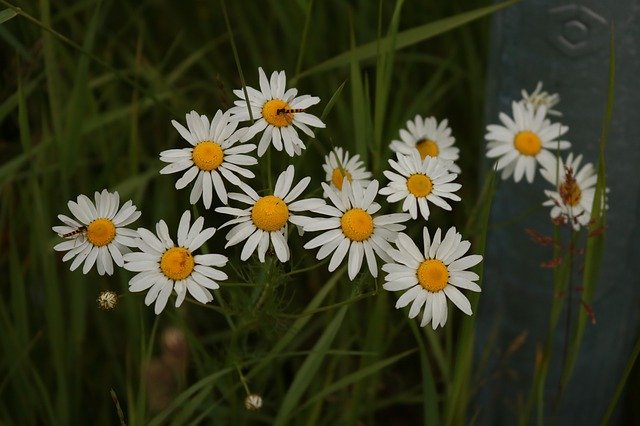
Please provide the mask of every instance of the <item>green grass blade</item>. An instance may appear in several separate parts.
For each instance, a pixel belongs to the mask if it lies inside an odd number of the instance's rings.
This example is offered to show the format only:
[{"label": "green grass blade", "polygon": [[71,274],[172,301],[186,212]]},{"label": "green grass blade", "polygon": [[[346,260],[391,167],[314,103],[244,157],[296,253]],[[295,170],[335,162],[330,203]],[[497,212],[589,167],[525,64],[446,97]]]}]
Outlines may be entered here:
[{"label": "green grass blade", "polygon": [[[615,95],[615,45],[614,32],[612,27],[610,38],[610,50],[608,84],[607,100],[599,142],[599,156],[596,189],[592,206],[591,223],[588,228],[589,232],[585,252],[585,261],[582,286],[582,302],[591,307],[597,283],[601,264],[604,253],[604,242],[606,223],[606,213],[603,207],[606,201],[606,170],[604,150],[608,140],[609,129],[611,125]],[[569,381],[579,352],[587,325],[592,319],[588,312],[584,309],[580,309],[571,343],[568,350],[567,361],[562,373],[560,389],[560,396]]]},{"label": "green grass blade", "polygon": [[373,138],[371,148],[372,157],[373,161],[372,168],[374,174],[379,174],[383,156],[382,151],[383,130],[387,113],[389,93],[392,87],[391,80],[393,73],[393,66],[395,47],[401,12],[405,0],[397,0],[386,39],[380,39],[378,45],[379,50],[377,59],[375,89],[375,98],[373,128]]},{"label": "green grass blade", "polygon": [[423,393],[422,397],[423,417],[423,425],[440,425],[440,413],[438,403],[438,394],[426,347],[424,343],[423,334],[414,320],[409,320],[410,327],[418,344],[418,348],[420,352],[420,362],[422,373],[422,387]]},{"label": "green grass blade", "polygon": [[[398,33],[396,37],[395,49],[401,49],[444,33],[458,27],[493,13],[516,3],[521,0],[512,0],[501,3],[473,10],[407,30]],[[374,41],[357,47],[347,52],[340,54],[301,73],[298,78],[320,72],[326,71],[348,65],[354,61],[359,61],[372,58],[376,56],[378,52],[378,41]],[[382,43],[389,43],[391,37],[387,36],[382,40],[379,41]]]},{"label": "green grass blade", "polygon": [[212,386],[221,378],[226,375],[235,371],[235,367],[228,367],[207,376],[199,380],[175,398],[172,402],[169,407],[154,417],[147,425],[152,426],[166,424],[168,418],[174,411],[185,404],[199,392]]},{"label": "green grass blade", "polygon": [[[462,327],[457,341],[459,345],[455,348],[457,353],[452,374],[452,381],[445,399],[445,425],[456,424],[466,424],[466,416],[468,409],[470,384],[473,360],[473,350],[475,338],[475,316],[469,317],[465,316],[462,320]],[[486,176],[483,189],[476,205],[477,214],[471,214],[467,229],[469,234],[474,236],[474,253],[484,255],[487,238],[491,208],[496,186],[496,173],[494,169]],[[468,296],[474,313],[477,312],[477,307],[481,293],[472,293]],[[484,261],[474,268],[476,273],[480,276],[479,285],[483,280]]]},{"label": "green grass blade", "polygon": [[8,21],[18,15],[17,14],[13,9],[5,9],[1,11],[0,12],[0,25]]},{"label": "green grass blade", "polygon": [[311,354],[307,357],[298,371],[286,394],[278,412],[274,425],[286,425],[309,385],[313,382],[325,356],[337,334],[340,329],[342,322],[347,311],[348,306],[343,306],[336,314],[314,346]]},{"label": "green grass blade", "polygon": [[628,379],[634,367],[639,354],[640,354],[640,334],[637,339],[629,359],[614,393],[611,399],[606,411],[601,420],[600,425],[605,426],[609,424],[609,421],[613,413]]},{"label": "green grass blade", "polygon": [[[294,75],[298,75],[300,72],[304,55],[305,54],[308,35],[310,25],[313,6],[313,0],[309,0],[307,7],[304,26],[299,48],[298,57],[296,64],[295,71]],[[296,83],[292,80],[291,84],[293,85]]]},{"label": "green grass blade", "polygon": [[372,375],[380,372],[385,368],[410,355],[415,353],[416,349],[412,349],[394,356],[378,361],[357,371],[332,382],[330,385],[323,387],[321,391],[317,393],[298,407],[293,414],[302,410],[313,403],[353,384],[358,383]]},{"label": "green grass blade", "polygon": [[322,112],[321,117],[322,120],[325,120],[326,117],[331,111],[339,99],[343,89],[347,81],[345,79],[340,85],[334,92],[332,96],[326,105]]}]

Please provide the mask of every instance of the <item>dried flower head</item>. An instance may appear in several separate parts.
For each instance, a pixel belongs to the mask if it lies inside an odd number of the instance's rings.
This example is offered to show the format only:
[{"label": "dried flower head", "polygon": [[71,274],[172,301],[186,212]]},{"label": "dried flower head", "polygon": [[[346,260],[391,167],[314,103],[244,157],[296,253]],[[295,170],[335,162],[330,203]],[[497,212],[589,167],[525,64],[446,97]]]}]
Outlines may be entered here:
[{"label": "dried flower head", "polygon": [[117,304],[118,300],[118,294],[112,291],[104,291],[100,293],[97,299],[97,302],[100,309],[107,310],[111,310],[115,308]]},{"label": "dried flower head", "polygon": [[246,397],[245,402],[245,408],[250,411],[255,411],[259,410],[262,406],[262,397],[256,394],[251,394]]}]

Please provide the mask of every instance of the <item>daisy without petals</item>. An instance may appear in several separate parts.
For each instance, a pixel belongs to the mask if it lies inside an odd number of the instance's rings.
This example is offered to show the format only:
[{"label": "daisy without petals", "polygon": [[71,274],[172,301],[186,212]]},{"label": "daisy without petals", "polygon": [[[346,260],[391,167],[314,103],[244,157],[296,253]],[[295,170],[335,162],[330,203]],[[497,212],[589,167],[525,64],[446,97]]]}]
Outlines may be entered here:
[{"label": "daisy without petals", "polygon": [[424,220],[428,220],[430,213],[428,201],[446,210],[453,210],[444,198],[457,201],[462,199],[453,193],[462,187],[457,183],[450,183],[458,176],[450,171],[450,161],[444,161],[437,157],[427,157],[421,160],[419,153],[415,151],[408,155],[397,154],[397,162],[390,159],[389,163],[398,173],[390,171],[384,171],[385,176],[390,179],[390,183],[379,191],[380,195],[387,195],[387,202],[392,203],[403,200],[402,211],[408,211],[413,219],[417,219],[418,207]]},{"label": "daisy without petals", "polygon": [[362,186],[367,186],[370,181],[371,173],[365,169],[364,165],[357,154],[349,158],[349,152],[344,150],[340,147],[336,147],[325,158],[325,164],[323,164],[323,168],[326,173],[326,181],[329,182],[331,187],[341,190],[344,177],[350,182],[358,181]]},{"label": "daisy without petals", "polygon": [[358,182],[349,183],[345,177],[341,192],[324,183],[322,185],[333,205],[325,205],[313,211],[329,216],[328,218],[315,218],[304,227],[304,231],[325,231],[308,242],[303,248],[311,249],[320,247],[316,257],[319,261],[333,253],[328,268],[330,272],[335,270],[342,262],[348,252],[348,276],[352,281],[360,270],[364,258],[373,277],[377,277],[378,271],[377,263],[374,252],[383,260],[391,261],[387,253],[393,249],[388,242],[396,240],[398,232],[406,228],[399,222],[405,222],[411,217],[407,214],[399,213],[374,216],[382,207],[373,200],[377,194],[379,185],[377,180],[373,180],[364,190]]},{"label": "daisy without petals", "polygon": [[218,281],[227,279],[227,275],[214,267],[223,267],[227,262],[227,257],[219,254],[194,255],[193,253],[215,234],[216,229],[212,227],[204,229],[204,218],[200,217],[190,226],[190,212],[185,210],[179,222],[176,245],[170,237],[166,223],[161,219],[156,226],[156,234],[144,228],[139,228],[138,247],[143,251],[125,254],[125,269],[139,273],[129,280],[129,291],[134,292],[148,291],[144,302],[148,306],[155,301],[154,311],[157,315],[163,311],[171,294],[174,289],[177,295],[175,306],[179,307],[185,299],[187,291],[198,301],[205,304],[214,299],[209,289],[219,289]]},{"label": "daisy without petals", "polygon": [[582,154],[575,157],[570,153],[565,161],[558,161],[558,166],[552,169],[542,169],[541,174],[546,180],[556,187],[556,191],[544,190],[545,194],[549,199],[542,205],[551,206],[551,217],[555,219],[560,218],[569,222],[576,231],[582,226],[587,226],[590,221],[597,176],[595,169],[591,163],[586,163],[581,169]]},{"label": "daisy without petals", "polygon": [[278,152],[284,150],[289,156],[300,155],[305,146],[299,137],[296,128],[301,130],[310,137],[315,137],[309,126],[322,128],[326,125],[317,117],[304,111],[307,108],[318,103],[321,98],[308,95],[297,96],[297,89],[291,88],[285,91],[286,85],[285,71],[273,72],[269,81],[263,70],[259,67],[259,91],[251,87],[246,86],[251,112],[251,117],[243,89],[234,90],[234,94],[240,98],[230,110],[233,120],[246,121],[252,118],[256,121],[246,129],[246,133],[240,137],[240,141],[247,141],[259,133],[263,132],[258,145],[258,156],[262,156],[271,143]]},{"label": "daisy without petals", "polygon": [[246,209],[227,207],[219,207],[215,211],[236,217],[227,222],[222,226],[235,225],[226,235],[227,243],[225,248],[239,243],[246,240],[241,253],[241,260],[245,262],[257,248],[260,262],[265,262],[265,255],[271,241],[277,257],[282,262],[288,261],[290,257],[290,252],[287,241],[288,222],[301,227],[309,222],[310,218],[297,214],[305,211],[315,209],[325,204],[324,200],[317,198],[312,198],[295,201],[307,187],[310,181],[310,177],[306,177],[301,180],[292,188],[294,177],[294,168],[291,164],[285,171],[280,174],[276,182],[273,195],[260,196],[251,188],[244,184],[240,187],[246,194],[232,193],[228,197],[249,205]]},{"label": "daisy without petals", "polygon": [[423,119],[420,115],[416,115],[413,121],[411,120],[407,121],[407,129],[400,129],[400,136],[401,140],[393,140],[390,145],[391,150],[398,153],[409,155],[416,150],[420,153],[421,158],[424,159],[428,156],[433,157],[438,157],[444,160],[451,160],[450,170],[454,173],[460,174],[461,170],[454,162],[459,158],[459,149],[453,146],[456,139],[451,136],[451,130],[448,126],[448,120],[444,119],[439,124],[434,117],[428,117]]},{"label": "daisy without petals", "polygon": [[55,245],[54,250],[67,252],[63,257],[63,262],[74,258],[69,269],[73,271],[84,262],[83,273],[87,274],[95,263],[99,275],[113,275],[113,261],[119,266],[124,265],[122,252],[129,252],[128,248],[137,246],[135,240],[138,236],[137,231],[125,228],[140,217],[141,213],[129,200],[120,207],[118,192],[111,193],[104,189],[101,193],[95,192],[95,205],[86,195],[79,195],[76,202],[68,201],[68,207],[76,219],[63,215],[57,216],[65,225],[52,227],[53,231],[68,240]]},{"label": "daisy without petals", "polygon": [[500,113],[499,117],[503,125],[488,125],[485,137],[488,142],[486,154],[488,158],[497,158],[497,171],[502,170],[502,177],[505,181],[513,175],[515,182],[519,182],[525,174],[528,182],[533,183],[537,162],[544,168],[552,168],[555,161],[555,151],[567,149],[571,146],[570,142],[553,140],[568,132],[568,127],[557,123],[551,124],[546,118],[547,107],[542,105],[536,108],[521,101],[512,103],[513,119],[504,113]]},{"label": "daisy without petals", "polygon": [[243,167],[257,164],[257,160],[253,157],[245,154],[255,150],[256,146],[252,144],[233,145],[238,141],[235,132],[238,122],[230,119],[230,113],[218,110],[211,121],[204,115],[200,115],[193,110],[185,116],[188,129],[173,119],[172,124],[184,139],[193,146],[188,148],[164,150],[160,154],[161,161],[171,163],[160,170],[161,175],[186,171],[175,185],[176,189],[182,189],[195,179],[195,183],[191,191],[190,198],[191,204],[195,204],[202,196],[205,208],[210,208],[212,201],[212,194],[214,190],[221,202],[227,204],[227,192],[222,178],[236,185],[240,185],[239,175],[249,178],[253,178],[255,174]]},{"label": "daisy without petals", "polygon": [[424,249],[422,253],[413,241],[405,233],[400,233],[396,242],[398,249],[389,252],[395,263],[386,263],[382,268],[387,274],[383,288],[390,291],[405,291],[396,302],[396,309],[402,308],[411,303],[409,318],[415,318],[424,307],[421,327],[431,322],[434,330],[439,326],[444,326],[447,320],[447,298],[468,316],[472,314],[470,302],[458,288],[481,292],[480,287],[474,282],[480,278],[476,273],[465,270],[479,263],[483,257],[479,255],[464,256],[470,248],[470,242],[462,240],[462,236],[451,227],[441,241],[441,229],[437,229],[431,241],[427,227],[423,227]]},{"label": "daisy without petals", "polygon": [[557,116],[562,116],[562,113],[556,110],[550,109],[554,106],[560,102],[560,96],[555,93],[552,94],[542,90],[543,84],[539,81],[536,86],[535,90],[530,94],[526,90],[522,89],[521,93],[522,97],[525,102],[530,104],[536,108],[542,105],[546,107],[548,115]]}]

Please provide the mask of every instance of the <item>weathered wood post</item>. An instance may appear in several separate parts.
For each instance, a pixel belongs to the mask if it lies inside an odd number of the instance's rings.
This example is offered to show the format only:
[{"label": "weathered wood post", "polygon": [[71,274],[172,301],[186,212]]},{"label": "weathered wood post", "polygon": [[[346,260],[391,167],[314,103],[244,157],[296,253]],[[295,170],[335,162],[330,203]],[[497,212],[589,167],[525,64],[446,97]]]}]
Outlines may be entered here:
[{"label": "weathered wood post", "polygon": [[[639,330],[640,308],[640,170],[640,0],[579,1],[526,0],[493,16],[487,90],[486,123],[497,123],[499,111],[510,112],[511,101],[520,98],[520,89],[531,91],[540,79],[546,91],[559,93],[562,101],[557,107],[564,115],[557,120],[570,127],[564,138],[572,142],[571,152],[582,153],[587,161],[597,163],[599,134],[606,103],[610,30],[615,23],[616,85],[612,127],[606,152],[610,210],[605,238],[605,253],[593,305],[597,324],[588,326],[572,378],[565,392],[555,423],[589,425],[599,423],[620,378]],[[485,277],[479,309],[476,353],[479,358],[493,332],[497,331],[496,345],[503,350],[521,333],[529,332],[525,344],[503,366],[494,353],[478,400],[481,424],[514,424],[519,398],[526,398],[530,389],[537,345],[543,344],[553,295],[551,269],[541,269],[540,264],[552,257],[550,249],[535,245],[524,232],[525,228],[533,228],[550,235],[552,231],[548,209],[541,207],[546,182],[537,174],[534,184],[500,181],[494,205],[485,261]],[[549,414],[558,385],[564,338],[564,321],[560,323],[554,344],[553,359],[547,379],[545,409]],[[580,309],[577,295],[572,309]]]}]

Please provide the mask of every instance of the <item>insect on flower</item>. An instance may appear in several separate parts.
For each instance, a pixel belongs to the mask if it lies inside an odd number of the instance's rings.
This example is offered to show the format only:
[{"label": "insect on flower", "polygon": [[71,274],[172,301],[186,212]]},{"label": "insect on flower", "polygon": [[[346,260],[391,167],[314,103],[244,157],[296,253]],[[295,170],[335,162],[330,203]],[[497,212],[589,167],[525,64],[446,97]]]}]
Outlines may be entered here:
[{"label": "insect on flower", "polygon": [[66,233],[58,233],[59,236],[63,238],[72,239],[70,238],[75,238],[80,235],[85,235],[87,230],[87,226],[81,226],[76,229],[70,232]]},{"label": "insect on flower", "polygon": [[300,113],[305,111],[305,109],[301,108],[296,109],[278,108],[276,112],[277,115],[281,115],[295,113]]}]

